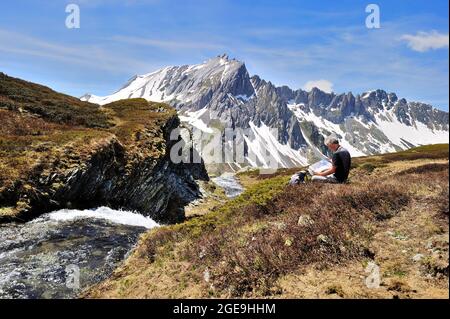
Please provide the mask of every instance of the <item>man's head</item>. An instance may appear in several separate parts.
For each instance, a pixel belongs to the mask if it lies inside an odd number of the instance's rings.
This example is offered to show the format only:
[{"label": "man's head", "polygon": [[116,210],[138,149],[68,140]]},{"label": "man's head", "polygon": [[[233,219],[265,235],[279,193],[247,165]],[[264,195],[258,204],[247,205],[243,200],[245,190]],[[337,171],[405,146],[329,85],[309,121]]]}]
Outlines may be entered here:
[{"label": "man's head", "polygon": [[338,138],[334,135],[329,135],[325,140],[325,145],[333,152],[334,152],[340,147]]}]

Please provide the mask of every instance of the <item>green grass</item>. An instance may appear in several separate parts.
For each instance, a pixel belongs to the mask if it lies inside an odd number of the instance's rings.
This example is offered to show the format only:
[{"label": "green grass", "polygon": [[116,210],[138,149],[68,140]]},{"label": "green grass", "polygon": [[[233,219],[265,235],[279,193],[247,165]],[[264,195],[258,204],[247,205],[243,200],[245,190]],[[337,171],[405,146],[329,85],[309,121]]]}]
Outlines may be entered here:
[{"label": "green grass", "polygon": [[[89,297],[131,297],[147,295],[154,297],[166,297],[189,296],[192,291],[198,297],[224,298],[233,297],[277,297],[280,292],[277,285],[280,279],[314,269],[332,269],[337,265],[365,262],[373,257],[369,248],[377,233],[383,230],[389,218],[400,218],[410,205],[425,199],[435,202],[443,202],[448,196],[448,172],[441,164],[427,176],[409,170],[405,176],[398,176],[390,173],[388,162],[394,159],[389,153],[385,163],[382,156],[358,163],[368,171],[377,169],[377,183],[369,173],[347,185],[312,184],[286,187],[290,174],[299,169],[283,169],[272,175],[262,175],[256,170],[238,174],[248,189],[238,197],[211,207],[206,215],[193,217],[182,223],[154,229],[143,236],[135,252],[126,263],[126,267],[99,288],[95,287],[88,292]],[[409,168],[420,153],[419,158],[446,158],[446,146],[433,146],[400,153],[399,162],[407,158]],[[395,278],[409,276],[408,269],[394,266],[385,268],[387,276]],[[415,188],[426,188],[432,184],[434,188],[444,190],[430,197],[430,193],[416,193]],[[448,201],[435,209],[448,218]],[[300,223],[300,216],[308,215],[313,222],[308,224]],[[128,288],[122,289],[121,282],[130,279],[134,283]],[[203,275],[206,268],[210,274],[210,282],[204,282]],[[332,287],[326,292],[339,294],[340,290]],[[149,292],[148,287],[155,287],[155,282],[159,284]],[[418,169],[424,163],[417,163]],[[160,283],[161,277],[166,281]]]},{"label": "green grass", "polygon": [[172,226],[170,226],[174,231],[183,233],[188,237],[193,238],[197,237],[207,231],[211,231],[221,227],[225,227],[235,219],[239,215],[245,214],[245,208],[251,205],[264,205],[276,195],[282,192],[288,180],[285,176],[279,176],[265,181],[247,189],[244,193],[237,197],[228,201],[226,204],[215,209],[206,215],[192,219],[184,223]]},{"label": "green grass", "polygon": [[[371,232],[363,227],[368,223],[380,223],[395,216],[402,209],[408,205],[411,195],[401,181],[387,180],[376,185],[360,182],[347,185],[311,185],[293,188],[286,186],[290,175],[299,169],[282,169],[271,175],[259,175],[258,169],[237,174],[255,181],[243,194],[214,209],[206,215],[193,218],[183,223],[154,230],[144,236],[143,243],[138,249],[140,256],[151,256],[151,261],[163,265],[179,259],[192,264],[191,273],[185,273],[190,278],[195,278],[194,273],[208,267],[212,273],[214,285],[219,291],[208,291],[207,294],[217,297],[225,291],[230,291],[233,297],[242,297],[249,293],[259,296],[272,294],[273,285],[278,277],[291,272],[300,266],[317,262],[325,265],[342,261],[348,258],[364,258],[365,244],[370,240]],[[359,164],[361,169],[370,172],[378,168],[386,167],[387,163],[399,160],[413,160],[417,158],[448,158],[448,151],[445,144],[418,148],[398,154],[390,154],[364,158]],[[306,214],[316,222],[304,228],[297,224],[299,217]],[[401,277],[407,275],[400,270],[394,268],[388,275]],[[317,242],[319,237],[326,238],[327,244]],[[339,187],[340,197],[336,197],[334,190]]]},{"label": "green grass", "polygon": [[[153,230],[143,238],[143,244],[139,249],[139,255],[150,258],[153,263],[156,259],[162,263],[169,262],[175,258],[192,263],[192,271],[198,271],[208,266],[213,275],[214,285],[221,293],[230,288],[233,297],[242,297],[248,293],[269,296],[274,283],[279,276],[295,270],[300,266],[315,262],[327,264],[358,256],[363,249],[364,236],[368,236],[362,226],[365,219],[376,221],[380,211],[389,210],[395,213],[409,202],[401,187],[386,184],[374,186],[362,185],[324,185],[318,184],[295,187],[286,186],[289,176],[281,175],[260,180],[238,197],[215,209],[206,215],[192,219],[184,223]],[[315,222],[308,226],[298,225],[299,216],[304,214],[310,215]],[[341,197],[336,197],[329,187],[339,187]],[[183,243],[180,251],[176,243]],[[359,240],[350,239],[349,233]],[[318,238],[325,238],[326,245]]]}]

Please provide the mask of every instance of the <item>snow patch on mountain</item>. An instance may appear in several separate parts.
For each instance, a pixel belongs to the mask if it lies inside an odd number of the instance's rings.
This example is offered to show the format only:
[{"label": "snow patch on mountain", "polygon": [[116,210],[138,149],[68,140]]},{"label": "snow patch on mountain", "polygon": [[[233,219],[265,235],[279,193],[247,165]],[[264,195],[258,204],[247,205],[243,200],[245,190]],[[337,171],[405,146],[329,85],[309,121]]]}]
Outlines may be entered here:
[{"label": "snow patch on mountain", "polygon": [[248,151],[249,155],[247,159],[252,167],[274,168],[274,160],[278,167],[288,167],[303,166],[307,164],[307,158],[298,150],[294,150],[288,145],[284,145],[280,143],[274,133],[276,131],[267,126],[263,122],[259,127],[250,121],[251,137],[247,136],[243,136],[248,146]]},{"label": "snow patch on mountain", "polygon": [[[246,163],[234,163],[240,168],[247,165],[257,168],[272,168],[302,166],[307,164],[307,158],[303,155],[302,150],[296,150],[287,145],[280,143],[277,138],[277,130],[269,127],[263,123],[259,126],[250,121],[250,128],[241,132],[247,146],[247,156],[245,156]],[[181,122],[187,124],[192,130],[197,129],[204,133],[209,134],[218,133],[208,126],[210,119],[209,109],[205,108],[198,111],[192,112],[185,112],[179,115]],[[199,153],[203,155],[203,150],[197,148],[202,143],[193,143]],[[228,141],[230,145],[224,145],[228,149],[232,149],[231,141]]]},{"label": "snow patch on mountain", "polygon": [[[233,59],[229,59],[227,55],[222,55],[204,62],[196,65],[172,66],[161,69],[151,73],[135,76],[129,80],[127,84],[111,95],[103,97],[88,94],[82,97],[81,100],[103,105],[122,99],[137,98],[143,98],[149,101],[158,102],[170,102],[173,104],[201,101],[203,95],[214,89],[218,89],[214,85],[228,81],[234,76],[238,69],[242,67],[243,63]],[[249,97],[243,93],[237,96],[245,100]]]},{"label": "snow patch on mountain", "polygon": [[[206,108],[200,109],[202,110],[192,112],[188,112],[182,113],[185,115],[179,115],[180,121],[189,125],[206,133],[211,134],[214,132],[204,121],[203,118],[206,114],[207,118],[209,118],[209,110]],[[205,121],[209,122],[208,120]]]},{"label": "snow patch on mountain", "polygon": [[[322,132],[332,132],[338,135],[343,137],[340,141],[341,145],[345,148],[350,152],[352,156],[363,156],[367,155],[367,154],[357,149],[346,139],[347,135],[341,128],[340,125],[335,124],[327,120],[315,115],[312,111],[306,112],[303,110],[304,104],[288,104],[288,107],[294,114],[300,122],[304,121],[311,122],[318,128],[324,137],[328,136]],[[317,148],[304,134],[305,138],[307,141],[310,147],[315,148],[316,152],[320,154],[320,152]]]},{"label": "snow patch on mountain", "polygon": [[392,111],[388,111],[383,113],[375,114],[376,121],[376,125],[389,139],[393,143],[405,149],[409,147],[402,141],[406,141],[411,144],[416,146],[437,143],[449,143],[449,132],[442,130],[432,129],[417,120],[413,125],[409,126],[399,121]]}]

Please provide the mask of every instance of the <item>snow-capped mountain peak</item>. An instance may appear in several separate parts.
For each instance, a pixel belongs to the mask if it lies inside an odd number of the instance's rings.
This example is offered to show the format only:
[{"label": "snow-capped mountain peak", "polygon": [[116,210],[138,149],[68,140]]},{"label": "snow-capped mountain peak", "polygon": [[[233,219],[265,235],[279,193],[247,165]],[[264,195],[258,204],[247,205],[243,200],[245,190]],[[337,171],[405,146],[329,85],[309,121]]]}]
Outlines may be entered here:
[{"label": "snow-capped mountain peak", "polygon": [[167,102],[178,107],[182,107],[187,102],[198,105],[195,109],[202,109],[205,105],[204,95],[214,95],[214,93],[220,91],[227,91],[236,97],[250,97],[253,93],[253,89],[249,80],[248,73],[244,64],[234,59],[230,59],[226,54],[211,59],[199,64],[194,65],[174,66],[166,67],[153,72],[142,75],[137,75],[132,78],[120,89],[111,95],[104,97],[99,97],[94,95],[88,94],[80,99],[102,105],[121,99],[134,98],[144,98],[150,101],[163,102]]}]

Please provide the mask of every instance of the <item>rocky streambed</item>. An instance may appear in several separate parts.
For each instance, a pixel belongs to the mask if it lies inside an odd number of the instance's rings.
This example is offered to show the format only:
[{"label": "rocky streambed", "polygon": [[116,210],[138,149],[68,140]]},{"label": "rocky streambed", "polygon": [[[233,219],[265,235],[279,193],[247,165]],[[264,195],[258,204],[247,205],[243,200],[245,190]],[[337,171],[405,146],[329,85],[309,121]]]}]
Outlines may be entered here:
[{"label": "rocky streambed", "polygon": [[133,212],[114,210],[104,207],[93,210],[61,210],[50,213],[23,224],[8,224],[0,225],[0,298],[74,298],[85,288],[107,278],[113,271],[127,256],[136,244],[140,234],[151,228],[159,226],[152,219]]}]

